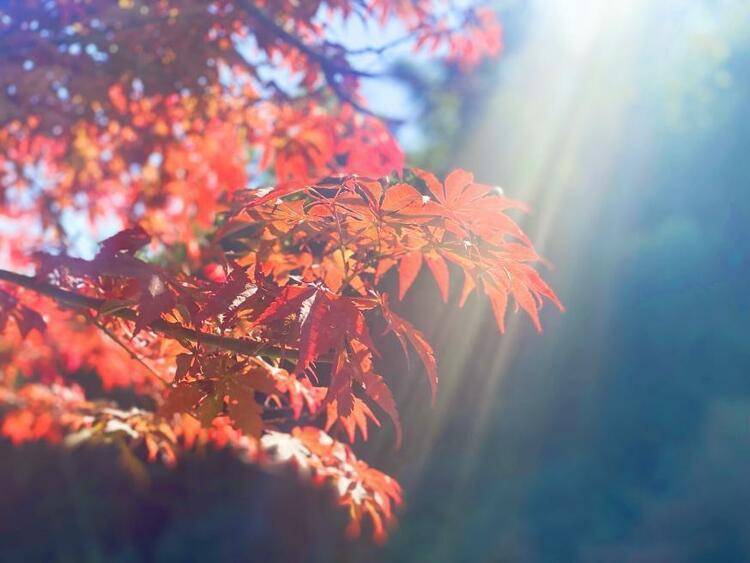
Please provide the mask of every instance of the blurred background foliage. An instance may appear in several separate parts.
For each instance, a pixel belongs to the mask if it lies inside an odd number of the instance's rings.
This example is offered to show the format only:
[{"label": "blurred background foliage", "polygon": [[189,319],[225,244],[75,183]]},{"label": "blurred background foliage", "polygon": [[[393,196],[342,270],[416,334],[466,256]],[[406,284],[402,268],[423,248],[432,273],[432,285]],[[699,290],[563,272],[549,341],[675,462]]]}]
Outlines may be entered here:
[{"label": "blurred background foliage", "polygon": [[406,487],[407,505],[390,543],[382,548],[340,537],[343,519],[318,490],[314,492],[289,475],[266,475],[219,454],[184,461],[174,472],[150,466],[148,480],[124,469],[115,450],[92,450],[70,453],[35,444],[16,449],[3,444],[0,453],[0,559],[60,561],[393,561],[398,562],[613,561],[750,561],[750,488],[750,329],[750,158],[750,7],[741,0],[662,1],[568,2],[507,2],[503,7],[506,51],[503,60],[469,79],[448,68],[426,68],[405,59],[393,63],[410,103],[412,163],[443,171],[459,165],[475,171],[481,181],[500,184],[510,196],[531,202],[534,212],[521,220],[554,268],[547,275],[569,309],[563,316],[549,311],[540,336],[521,318],[500,338],[480,300],[470,300],[463,310],[441,306],[433,281],[425,277],[400,307],[433,339],[441,362],[441,393],[434,409],[421,377],[406,372],[399,350],[384,343],[385,373],[392,373],[405,424],[404,448],[394,453],[388,428],[360,449],[374,465],[396,474]]}]

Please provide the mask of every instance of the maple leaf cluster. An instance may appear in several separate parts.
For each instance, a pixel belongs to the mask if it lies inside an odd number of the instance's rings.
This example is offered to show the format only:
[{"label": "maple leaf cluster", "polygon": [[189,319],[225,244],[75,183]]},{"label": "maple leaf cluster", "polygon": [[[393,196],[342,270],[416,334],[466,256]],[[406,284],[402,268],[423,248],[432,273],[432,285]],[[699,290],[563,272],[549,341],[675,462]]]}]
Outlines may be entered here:
[{"label": "maple leaf cluster", "polygon": [[[400,414],[372,332],[379,325],[421,362],[434,399],[438,386],[438,362],[426,335],[394,311],[384,278],[398,279],[398,299],[403,298],[423,269],[432,275],[445,302],[451,297],[451,269],[462,277],[459,306],[473,293],[484,295],[502,333],[509,304],[524,311],[541,330],[539,312],[545,301],[563,307],[533,266],[540,260],[528,238],[507,212],[525,207],[459,169],[441,181],[427,171],[408,167],[387,121],[369,110],[359,92],[360,78],[373,76],[351,63],[349,48],[330,39],[332,22],[360,18],[380,27],[398,23],[405,35],[391,45],[372,46],[372,54],[406,42],[466,71],[501,49],[500,29],[494,14],[482,6],[448,6],[426,0],[203,2],[189,0],[97,2],[9,1],[0,11],[0,228],[3,232],[0,258],[10,270],[0,269],[0,408],[3,434],[15,443],[43,439],[71,446],[83,443],[115,443],[130,468],[141,459],[176,463],[183,451],[229,448],[245,460],[265,465],[292,464],[315,482],[330,485],[352,518],[348,531],[355,536],[367,518],[377,541],[385,539],[403,495],[397,481],[356,458],[352,446],[388,417],[402,443]],[[124,409],[110,398],[88,399],[79,377],[84,371],[97,374],[104,394],[123,386],[138,396],[140,408]],[[71,223],[90,240],[104,228],[120,231],[104,240],[90,259],[79,257]]]},{"label": "maple leaf cluster", "polygon": [[496,18],[486,8],[471,6],[448,9],[433,1],[374,0],[364,3],[347,0],[276,2],[173,0],[148,1],[129,0],[107,6],[76,0],[11,0],[0,7],[0,51],[4,52],[0,77],[0,199],[3,215],[14,218],[28,238],[28,216],[42,221],[36,239],[53,244],[64,242],[63,209],[75,209],[96,228],[104,221],[120,220],[122,227],[135,220],[169,243],[188,242],[195,252],[196,231],[208,230],[217,211],[222,208],[221,193],[240,188],[270,166],[276,179],[317,179],[332,170],[378,176],[403,167],[403,155],[388,128],[365,109],[358,88],[359,78],[373,76],[349,62],[346,47],[330,40],[330,21],[358,18],[382,27],[396,20],[416,50],[476,64],[485,56],[499,53],[500,45],[485,38],[500,36]]}]

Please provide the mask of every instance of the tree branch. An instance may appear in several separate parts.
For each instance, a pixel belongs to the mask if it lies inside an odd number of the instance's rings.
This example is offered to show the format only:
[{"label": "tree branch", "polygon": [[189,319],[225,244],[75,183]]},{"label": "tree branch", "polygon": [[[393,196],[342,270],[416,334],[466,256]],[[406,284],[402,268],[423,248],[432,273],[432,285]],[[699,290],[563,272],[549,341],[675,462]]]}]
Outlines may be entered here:
[{"label": "tree branch", "polygon": [[[166,321],[162,319],[156,319],[147,326],[150,330],[178,340],[185,340],[249,356],[262,356],[295,360],[298,354],[296,350],[270,347],[249,339],[226,337],[187,328],[179,324]],[[106,301],[102,299],[83,295],[63,289],[37,278],[0,269],[0,280],[28,289],[51,298],[58,302],[75,308],[92,309],[99,311]],[[113,311],[110,315],[134,322],[137,318],[137,312],[129,308]]]},{"label": "tree branch", "polygon": [[268,14],[248,0],[241,0],[237,3],[252,17],[256,19],[263,27],[271,29],[276,37],[304,54],[319,65],[328,85],[341,102],[351,105],[357,111],[395,125],[401,124],[403,120],[381,115],[366,107],[345,90],[339,80],[339,76],[348,75],[363,78],[378,78],[379,74],[360,70],[351,66],[348,62],[340,62],[330,57],[309,45],[282,27]]},{"label": "tree branch", "polygon": [[246,0],[240,0],[238,3],[247,13],[260,22],[263,26],[272,30],[275,36],[303,53],[316,62],[325,69],[329,69],[332,73],[341,74],[350,74],[356,76],[371,78],[375,78],[379,75],[353,68],[347,64],[343,64],[336,61],[315,49],[285,29],[280,25],[268,14],[252,3]]}]

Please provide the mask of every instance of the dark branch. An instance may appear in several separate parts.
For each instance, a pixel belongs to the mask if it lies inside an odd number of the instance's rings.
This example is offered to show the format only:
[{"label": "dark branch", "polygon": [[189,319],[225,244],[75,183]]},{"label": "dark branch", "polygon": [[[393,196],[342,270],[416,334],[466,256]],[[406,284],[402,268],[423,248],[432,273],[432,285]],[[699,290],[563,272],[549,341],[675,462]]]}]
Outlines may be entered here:
[{"label": "dark branch", "polygon": [[380,74],[367,72],[354,68],[343,59],[343,63],[314,48],[283,28],[268,14],[247,0],[242,0],[238,3],[249,15],[257,20],[264,27],[272,30],[277,38],[303,53],[310,59],[319,65],[328,85],[335,95],[342,102],[350,105],[357,111],[395,125],[402,123],[399,119],[381,115],[365,106],[346,91],[339,78],[347,75],[362,78],[377,78],[383,76]]},{"label": "dark branch", "polygon": [[[147,327],[152,331],[179,340],[189,341],[249,356],[262,356],[289,359],[297,359],[297,350],[270,347],[249,339],[226,337],[187,328],[179,324],[158,319],[151,322]],[[75,308],[92,309],[99,311],[106,302],[105,300],[80,294],[60,288],[37,278],[0,269],[0,280],[28,289],[51,298],[58,302]],[[137,318],[137,312],[129,308],[113,311],[110,315],[134,322]]]}]

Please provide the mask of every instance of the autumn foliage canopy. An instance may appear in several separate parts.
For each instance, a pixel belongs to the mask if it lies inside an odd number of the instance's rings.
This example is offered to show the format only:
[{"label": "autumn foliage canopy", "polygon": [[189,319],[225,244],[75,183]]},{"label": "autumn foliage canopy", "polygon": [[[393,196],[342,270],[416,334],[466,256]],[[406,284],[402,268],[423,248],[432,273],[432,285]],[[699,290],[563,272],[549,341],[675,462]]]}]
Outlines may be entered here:
[{"label": "autumn foliage canopy", "polygon": [[[292,464],[316,483],[331,487],[350,515],[350,533],[357,534],[365,520],[379,541],[385,537],[403,493],[395,480],[355,457],[351,446],[387,419],[401,442],[399,413],[388,383],[403,374],[380,373],[377,340],[390,333],[421,366],[433,397],[438,391],[438,364],[426,336],[391,307],[409,290],[422,268],[430,272],[446,301],[451,283],[462,283],[459,306],[474,292],[484,297],[502,332],[508,308],[522,309],[538,328],[542,302],[560,303],[532,265],[540,258],[507,211],[525,207],[459,169],[440,180],[428,171],[407,167],[389,121],[369,110],[359,85],[378,76],[352,62],[363,51],[377,56],[398,44],[408,44],[465,72],[501,50],[500,28],[494,14],[483,6],[451,6],[429,0],[259,0],[177,0],[100,2],[93,0],[9,0],[0,9],[0,330],[0,408],[3,434],[14,443],[42,439],[71,446],[87,442],[113,443],[126,455],[171,464],[186,450],[228,447],[245,460],[263,465]],[[375,30],[398,25],[402,38],[355,51],[335,41],[333,32],[355,19]],[[105,391],[126,387],[140,397],[138,408],[87,398],[75,375],[83,371],[96,373]],[[397,296],[382,290],[385,277],[398,281]],[[85,244],[104,239],[94,251]]]}]

